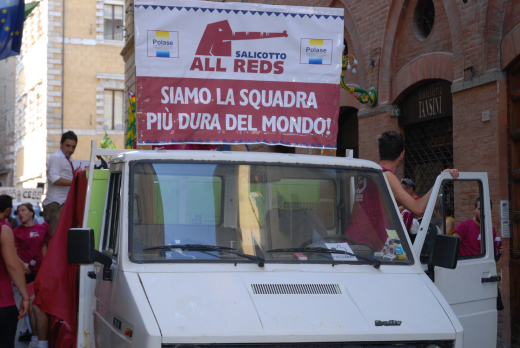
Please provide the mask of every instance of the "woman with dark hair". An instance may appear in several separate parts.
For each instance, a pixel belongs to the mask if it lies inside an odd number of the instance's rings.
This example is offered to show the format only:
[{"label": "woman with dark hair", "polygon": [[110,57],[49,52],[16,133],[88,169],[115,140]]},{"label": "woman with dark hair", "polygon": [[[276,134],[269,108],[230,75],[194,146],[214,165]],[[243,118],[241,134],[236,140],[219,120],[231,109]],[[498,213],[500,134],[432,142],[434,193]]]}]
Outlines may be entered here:
[{"label": "woman with dark hair", "polygon": [[[35,212],[31,203],[25,203],[18,206],[16,213],[20,219],[21,225],[14,229],[15,241],[18,256],[22,264],[25,274],[27,284],[33,282],[36,276],[47,250],[48,244],[51,238],[50,232],[50,228],[47,222],[40,224],[34,223]],[[31,342],[29,348],[44,347],[48,345],[46,330],[43,330],[39,327],[45,327],[47,320],[46,314],[31,304],[29,315],[29,319],[32,330]]]},{"label": "woman with dark hair", "polygon": [[49,225],[47,223],[39,224],[34,223],[34,217],[35,213],[31,203],[25,203],[18,206],[17,210],[17,214],[22,224],[14,229],[15,241],[16,250],[22,264],[25,274],[27,284],[31,283],[35,279],[36,275],[46,253],[48,244],[51,238]]}]

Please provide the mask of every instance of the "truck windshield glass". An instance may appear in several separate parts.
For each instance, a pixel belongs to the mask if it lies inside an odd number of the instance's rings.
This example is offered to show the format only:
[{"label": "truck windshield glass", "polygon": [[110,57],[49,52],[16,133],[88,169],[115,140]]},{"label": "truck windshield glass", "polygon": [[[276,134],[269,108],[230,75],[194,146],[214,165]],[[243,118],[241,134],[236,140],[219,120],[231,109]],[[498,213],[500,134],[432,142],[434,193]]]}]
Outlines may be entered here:
[{"label": "truck windshield glass", "polygon": [[[384,185],[381,172],[375,170],[334,167],[326,168],[316,166],[219,163],[138,162],[132,164],[131,184],[133,191],[130,246],[131,258],[134,262],[252,262],[255,258],[248,259],[223,250],[228,250],[265,259],[265,263],[370,263],[374,258],[388,264],[410,263],[410,251],[392,202]],[[339,253],[312,252],[313,247],[344,251]],[[217,247],[200,249],[174,247],[194,244]]]}]

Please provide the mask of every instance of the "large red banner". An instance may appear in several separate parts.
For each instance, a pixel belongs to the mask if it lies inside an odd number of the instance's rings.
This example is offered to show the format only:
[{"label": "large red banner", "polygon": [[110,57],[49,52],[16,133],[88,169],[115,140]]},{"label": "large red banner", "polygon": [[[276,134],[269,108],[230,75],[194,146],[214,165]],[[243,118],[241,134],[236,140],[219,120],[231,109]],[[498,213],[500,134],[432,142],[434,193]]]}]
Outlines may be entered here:
[{"label": "large red banner", "polygon": [[226,143],[230,144],[246,142],[319,147],[330,146],[330,140],[335,139],[337,132],[337,120],[338,100],[332,96],[337,95],[339,86],[330,84],[316,84],[262,81],[210,80],[173,78],[141,77],[138,83],[137,108],[141,114],[138,118],[139,139],[145,143]]},{"label": "large red banner", "polygon": [[336,148],[341,66],[341,53],[343,46],[343,18],[341,9],[276,6],[257,4],[151,0],[135,4],[136,34],[136,81],[137,135],[138,143],[194,143],[217,144],[260,143],[310,147]]}]

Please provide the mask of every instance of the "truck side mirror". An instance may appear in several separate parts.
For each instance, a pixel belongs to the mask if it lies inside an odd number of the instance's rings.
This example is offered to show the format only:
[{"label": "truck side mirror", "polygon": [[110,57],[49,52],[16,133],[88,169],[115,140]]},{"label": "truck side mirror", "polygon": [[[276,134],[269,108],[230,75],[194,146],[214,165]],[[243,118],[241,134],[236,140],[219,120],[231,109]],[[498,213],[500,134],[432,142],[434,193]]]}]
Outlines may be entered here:
[{"label": "truck side mirror", "polygon": [[430,261],[430,265],[451,269],[455,269],[457,265],[458,257],[460,246],[460,239],[457,237],[446,235],[442,235],[440,234],[435,237],[435,242],[433,250]]},{"label": "truck side mirror", "polygon": [[112,263],[112,258],[95,249],[94,242],[94,229],[72,228],[68,230],[67,241],[67,246],[68,262],[76,264],[91,264],[95,262],[99,262],[104,265],[103,272],[103,280],[112,280],[112,271],[110,267]]}]

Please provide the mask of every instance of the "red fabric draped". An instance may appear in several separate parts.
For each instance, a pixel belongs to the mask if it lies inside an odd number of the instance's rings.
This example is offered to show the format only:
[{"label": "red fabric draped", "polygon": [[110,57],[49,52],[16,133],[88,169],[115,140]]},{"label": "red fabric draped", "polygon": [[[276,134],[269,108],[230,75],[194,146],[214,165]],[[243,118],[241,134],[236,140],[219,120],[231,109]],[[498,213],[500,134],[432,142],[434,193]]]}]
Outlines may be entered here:
[{"label": "red fabric draped", "polygon": [[77,265],[68,263],[67,252],[67,233],[70,228],[80,227],[83,221],[87,184],[86,170],[75,170],[73,180],[56,229],[34,283],[36,297],[33,303],[45,312],[51,315],[49,323],[50,328],[49,339],[50,347],[75,347],[76,343],[78,295],[78,278]]},{"label": "red fabric draped", "polygon": [[360,177],[357,182],[355,201],[352,212],[352,216],[344,234],[345,235],[354,239],[359,244],[366,244],[376,251],[380,251],[383,247],[388,236],[385,228],[389,225],[387,217],[380,195],[377,185],[373,179],[368,177]]}]

